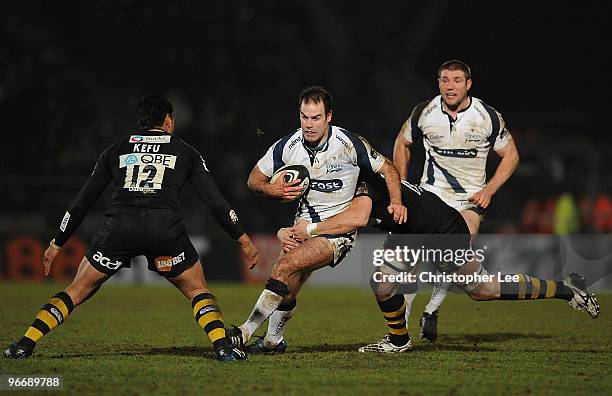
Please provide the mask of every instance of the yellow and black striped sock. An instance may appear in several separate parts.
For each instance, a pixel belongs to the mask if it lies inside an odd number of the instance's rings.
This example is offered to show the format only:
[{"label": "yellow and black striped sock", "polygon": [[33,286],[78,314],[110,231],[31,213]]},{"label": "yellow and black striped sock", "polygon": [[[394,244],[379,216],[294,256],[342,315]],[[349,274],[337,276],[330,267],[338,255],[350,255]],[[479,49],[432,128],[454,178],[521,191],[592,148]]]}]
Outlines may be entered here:
[{"label": "yellow and black striped sock", "polygon": [[193,298],[192,303],[193,311],[196,321],[200,327],[202,327],[212,342],[216,351],[230,347],[229,346],[226,336],[222,314],[218,305],[216,298],[211,293],[201,293]]},{"label": "yellow and black striped sock", "polygon": [[570,300],[573,296],[573,291],[560,281],[540,279],[532,277],[526,274],[518,274],[519,282],[506,282],[500,283],[500,300],[520,300],[539,299],[552,298]]},{"label": "yellow and black striped sock", "polygon": [[410,339],[405,318],[406,306],[406,302],[402,294],[397,294],[387,300],[378,302],[379,307],[382,312],[387,324],[389,328],[389,332],[390,340],[394,345],[399,346],[405,345]]},{"label": "yellow and black striped sock", "polygon": [[33,322],[19,342],[22,345],[33,347],[42,337],[65,321],[74,308],[73,301],[67,293],[63,292],[59,292],[52,297],[41,309]]}]

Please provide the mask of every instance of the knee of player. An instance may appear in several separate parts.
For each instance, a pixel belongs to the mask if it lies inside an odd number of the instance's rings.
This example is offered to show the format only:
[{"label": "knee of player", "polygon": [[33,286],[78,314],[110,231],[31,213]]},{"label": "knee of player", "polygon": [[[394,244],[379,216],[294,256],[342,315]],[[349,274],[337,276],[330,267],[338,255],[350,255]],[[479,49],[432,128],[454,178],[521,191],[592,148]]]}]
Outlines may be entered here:
[{"label": "knee of player", "polygon": [[379,283],[371,279],[370,282],[370,286],[378,301],[383,301],[387,300],[397,294],[398,287],[395,283],[383,282]]},{"label": "knee of player", "polygon": [[490,293],[485,289],[487,288],[477,288],[466,293],[474,300],[477,301],[484,301],[489,300],[492,298],[491,293]]},{"label": "knee of player", "polygon": [[287,283],[288,279],[292,277],[295,273],[295,269],[288,260],[286,260],[281,257],[274,267],[271,274],[272,277],[281,281]]},{"label": "knee of player", "polygon": [[299,272],[297,267],[294,261],[287,258],[287,254],[279,259],[277,266],[280,271],[289,275],[293,275]]},{"label": "knee of player", "polygon": [[480,293],[476,291],[468,291],[466,292],[471,299],[475,301],[480,301]]},{"label": "knee of player", "polygon": [[393,297],[396,293],[396,289],[380,289],[374,292],[377,300],[380,301],[385,301]]}]

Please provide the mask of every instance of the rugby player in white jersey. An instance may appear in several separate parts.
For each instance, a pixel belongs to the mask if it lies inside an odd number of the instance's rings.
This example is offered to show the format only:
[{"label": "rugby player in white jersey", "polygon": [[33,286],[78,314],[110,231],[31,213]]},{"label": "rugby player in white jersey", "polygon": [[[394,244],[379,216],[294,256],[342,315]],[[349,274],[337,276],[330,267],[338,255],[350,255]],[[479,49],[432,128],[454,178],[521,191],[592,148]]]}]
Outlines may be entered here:
[{"label": "rugby player in white jersey", "polygon": [[[434,194],[407,182],[402,181],[402,197],[409,214],[407,221],[403,224],[394,224],[386,209],[389,202],[384,181],[377,175],[363,173],[351,206],[341,213],[316,224],[314,228],[302,219],[292,227],[279,229],[277,235],[286,252],[299,247],[300,242],[317,235],[346,233],[368,225],[389,233],[382,247],[391,253],[398,248],[402,250],[411,246],[418,249],[453,250],[462,256],[434,258],[434,265],[444,272],[460,288],[475,301],[556,299],[565,300],[574,309],[587,312],[593,319],[600,315],[600,307],[595,296],[588,291],[585,278],[576,273],[569,274],[563,280],[541,279],[524,273],[512,274],[490,274],[482,265],[477,253],[471,248],[469,227],[461,215]],[[378,256],[382,261],[377,263],[370,282],[379,307],[388,327],[388,333],[380,341],[359,348],[360,352],[399,353],[413,349],[405,318],[406,301],[400,291],[412,285],[416,286],[416,281],[399,282],[394,280],[412,272],[415,262]]]},{"label": "rugby player in white jersey", "polygon": [[[472,235],[476,235],[493,196],[512,174],[518,165],[519,159],[516,147],[500,113],[481,100],[467,95],[472,85],[470,67],[462,61],[452,59],[442,64],[438,70],[438,83],[440,95],[416,106],[402,127],[396,139],[393,158],[403,180],[407,180],[411,144],[422,137],[425,151],[425,162],[420,187],[437,195],[446,203],[461,213],[467,224]],[[431,300],[427,305],[420,322],[422,329],[421,336],[433,342],[437,336],[437,322],[438,310],[452,285],[448,283],[435,283]],[[487,157],[491,148],[502,158],[492,178],[487,182],[485,172]],[[405,295],[407,302],[406,320],[410,313],[410,307],[416,293]]]},{"label": "rugby player in white jersey", "polygon": [[[299,111],[301,128],[274,143],[253,169],[248,180],[248,187],[256,193],[275,199],[293,199],[301,195],[300,179],[288,185],[281,176],[270,184],[270,179],[277,170],[287,164],[299,164],[307,167],[311,178],[309,192],[300,199],[296,217],[315,224],[341,212],[349,207],[355,191],[360,171],[374,172],[384,175],[390,198],[388,211],[399,224],[405,222],[407,211],[402,203],[400,181],[397,169],[392,163],[374,149],[362,138],[339,127],[330,125],[332,117],[332,100],[328,92],[321,87],[315,86],[304,89],[299,97]],[[283,335],[284,327],[295,311],[297,294],[313,270],[328,266],[335,267],[346,255],[355,244],[356,230],[345,234],[329,235],[309,239],[295,249],[280,256],[273,268],[270,276],[248,319],[241,326],[228,330],[234,346],[243,347],[265,320],[269,318],[268,331],[265,337],[247,347],[247,351],[257,352],[282,352],[287,348]]]}]

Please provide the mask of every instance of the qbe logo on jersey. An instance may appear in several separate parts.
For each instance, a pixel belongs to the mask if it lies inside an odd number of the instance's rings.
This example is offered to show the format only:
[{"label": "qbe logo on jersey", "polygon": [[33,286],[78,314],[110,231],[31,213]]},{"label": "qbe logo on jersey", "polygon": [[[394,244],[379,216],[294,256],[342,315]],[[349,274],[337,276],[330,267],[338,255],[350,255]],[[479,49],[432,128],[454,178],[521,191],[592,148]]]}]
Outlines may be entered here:
[{"label": "qbe logo on jersey", "polygon": [[138,191],[146,193],[153,193],[157,190],[161,189],[164,175],[166,168],[175,169],[177,156],[168,154],[131,153],[129,154],[120,155],[119,160],[119,168],[126,168],[126,176],[124,182],[123,188],[133,191]]},{"label": "qbe logo on jersey", "polygon": [[156,143],[154,144],[170,143],[171,137],[172,136],[149,136],[135,135],[131,135],[129,141],[129,143]]}]

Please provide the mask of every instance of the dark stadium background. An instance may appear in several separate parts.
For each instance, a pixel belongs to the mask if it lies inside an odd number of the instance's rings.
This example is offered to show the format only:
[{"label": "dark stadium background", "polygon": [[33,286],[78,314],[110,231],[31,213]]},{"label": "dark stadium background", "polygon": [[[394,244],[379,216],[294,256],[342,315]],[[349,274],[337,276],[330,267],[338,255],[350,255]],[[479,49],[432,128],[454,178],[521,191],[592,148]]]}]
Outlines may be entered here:
[{"label": "dark stadium background", "polygon": [[[560,3],[509,2],[395,1],[377,2],[267,1],[184,2],[93,1],[79,2],[6,2],[0,15],[0,108],[2,112],[2,179],[4,183],[0,220],[3,252],[0,273],[7,277],[9,254],[29,254],[7,252],[7,243],[15,237],[36,237],[44,247],[58,225],[68,204],[89,174],[98,154],[119,136],[134,131],[134,111],[137,98],[151,90],[165,90],[174,102],[178,134],[199,149],[204,155],[221,188],[240,215],[248,233],[270,233],[289,222],[293,208],[256,197],[244,186],[250,169],[271,143],[298,127],[297,96],[303,87],[316,83],[327,87],[335,98],[334,123],[366,136],[374,146],[390,157],[396,133],[414,105],[437,94],[435,71],[444,60],[460,58],[472,66],[474,84],[471,93],[501,111],[516,141],[521,157],[519,170],[494,198],[481,233],[553,233],[555,202],[562,193],[569,193],[578,209],[579,224],[574,233],[611,233],[612,151],[609,122],[608,9],[604,2]],[[185,188],[183,209],[189,231],[213,240],[208,259],[218,264],[206,268],[209,278],[238,278],[239,272],[230,242],[189,188]],[[76,234],[86,243],[102,220],[108,189]],[[492,153],[490,169],[497,163]]]}]

